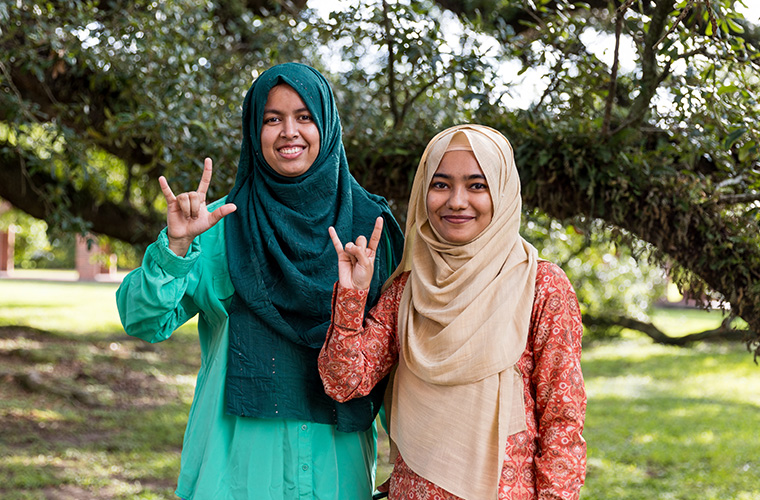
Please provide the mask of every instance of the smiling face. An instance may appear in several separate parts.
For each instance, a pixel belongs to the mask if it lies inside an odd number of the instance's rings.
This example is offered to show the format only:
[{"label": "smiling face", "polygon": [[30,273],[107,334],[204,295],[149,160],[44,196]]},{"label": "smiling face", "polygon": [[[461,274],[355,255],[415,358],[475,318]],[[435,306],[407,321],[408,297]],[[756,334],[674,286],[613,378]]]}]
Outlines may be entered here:
[{"label": "smiling face", "polygon": [[285,84],[281,84],[272,88],[269,92],[263,115],[263,123],[260,137],[263,156],[270,167],[280,174],[287,177],[296,177],[306,172],[314,162],[318,155],[320,148],[319,130],[310,112],[299,94],[291,87]]},{"label": "smiling face", "polygon": [[432,226],[442,238],[452,243],[462,244],[471,241],[487,227],[493,217],[493,206],[487,181],[472,151],[458,151],[445,152],[430,184],[426,200],[428,218]]}]

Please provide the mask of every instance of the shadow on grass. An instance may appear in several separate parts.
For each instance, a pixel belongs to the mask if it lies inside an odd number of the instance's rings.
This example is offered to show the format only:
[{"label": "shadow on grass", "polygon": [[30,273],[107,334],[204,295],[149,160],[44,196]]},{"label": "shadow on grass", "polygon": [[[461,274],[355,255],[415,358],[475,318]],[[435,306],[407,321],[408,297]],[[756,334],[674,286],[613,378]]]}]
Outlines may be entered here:
[{"label": "shadow on grass", "polygon": [[[105,335],[53,334],[25,327],[1,327],[0,332],[0,429],[0,498],[7,500],[36,499],[109,499],[124,498],[165,499],[172,498],[179,467],[179,454],[199,363],[197,339],[181,335],[156,347],[122,334]],[[33,373],[36,385],[23,384]],[[86,399],[71,397],[82,392],[90,395]]]}]

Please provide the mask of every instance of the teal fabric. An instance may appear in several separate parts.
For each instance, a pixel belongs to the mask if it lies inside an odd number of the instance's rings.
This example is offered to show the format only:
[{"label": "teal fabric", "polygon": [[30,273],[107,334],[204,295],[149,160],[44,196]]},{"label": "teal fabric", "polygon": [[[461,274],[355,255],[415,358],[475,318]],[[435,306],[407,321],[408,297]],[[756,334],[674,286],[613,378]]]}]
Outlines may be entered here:
[{"label": "teal fabric", "polygon": [[[317,358],[330,322],[332,290],[337,277],[336,257],[327,229],[333,225],[343,241],[355,240],[359,235],[371,235],[377,216],[385,218],[384,241],[389,244],[380,246],[376,260],[376,272],[370,288],[368,307],[375,303],[384,282],[395,267],[403,250],[403,234],[384,199],[365,191],[350,174],[343,145],[341,124],[330,86],[321,74],[310,67],[294,62],[271,67],[257,79],[247,93],[243,108],[243,141],[235,185],[227,199],[239,208],[227,218],[226,240],[230,273],[235,292],[230,310],[230,349],[226,388],[227,413],[265,418],[294,418],[335,425],[342,431],[365,430],[371,426],[382,402],[385,383],[378,384],[370,395],[344,403],[337,403],[325,395],[317,369]],[[307,172],[295,178],[280,176],[264,160],[259,139],[263,121],[263,111],[271,88],[283,82],[299,93],[312,115],[320,135],[319,155]]]},{"label": "teal fabric", "polygon": [[[223,234],[226,219],[196,239],[186,257],[178,257],[169,249],[165,232],[147,249],[142,266],[128,274],[115,295],[121,319],[126,333],[150,342],[167,340],[177,328],[197,314],[201,356],[201,363],[185,433],[176,495],[189,500],[289,500],[295,499],[340,500],[369,500],[374,482],[375,466],[375,428],[360,432],[342,433],[331,425],[316,424],[305,420],[248,418],[225,414],[224,387],[227,372],[229,311],[233,289],[229,275]],[[221,200],[208,208],[212,210],[225,201]]]}]

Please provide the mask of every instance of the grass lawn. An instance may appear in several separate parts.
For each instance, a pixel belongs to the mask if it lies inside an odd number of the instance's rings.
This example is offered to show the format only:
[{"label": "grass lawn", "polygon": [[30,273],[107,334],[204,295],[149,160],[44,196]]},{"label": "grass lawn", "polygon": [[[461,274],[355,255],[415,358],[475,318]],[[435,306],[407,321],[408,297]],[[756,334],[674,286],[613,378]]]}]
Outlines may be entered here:
[{"label": "grass lawn", "polygon": [[[0,498],[9,500],[34,499],[172,499],[179,464],[179,453],[199,362],[199,350],[193,325],[187,325],[165,343],[151,346],[122,333],[114,303],[116,284],[33,281],[0,279],[0,480]],[[629,334],[621,341],[586,345],[582,357],[588,395],[588,411],[584,435],[588,443],[588,474],[581,498],[585,500],[693,500],[754,500],[760,498],[760,453],[757,449],[760,424],[760,369],[742,344],[701,344],[687,349],[653,345],[648,339]],[[672,335],[683,334],[718,325],[721,317],[716,313],[670,309],[657,312],[655,324]],[[31,373],[47,389],[39,392],[25,383]],[[389,467],[381,460],[377,479],[387,478]],[[381,432],[381,459],[386,455],[387,442]]]}]

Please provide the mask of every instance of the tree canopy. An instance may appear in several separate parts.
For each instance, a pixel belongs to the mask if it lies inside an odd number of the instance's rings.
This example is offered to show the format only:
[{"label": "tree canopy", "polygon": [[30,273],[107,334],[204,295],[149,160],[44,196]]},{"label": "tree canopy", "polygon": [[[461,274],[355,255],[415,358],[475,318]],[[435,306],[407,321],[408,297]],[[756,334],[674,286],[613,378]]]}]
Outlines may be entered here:
[{"label": "tree canopy", "polygon": [[[681,288],[696,299],[721,299],[756,332],[760,332],[760,188],[758,104],[759,31],[735,10],[739,0],[561,0],[371,1],[353,2],[324,18],[302,0],[234,0],[230,2],[175,0],[20,2],[0,2],[0,196],[22,210],[65,230],[89,230],[136,244],[149,244],[165,221],[157,176],[166,175],[177,189],[193,188],[207,155],[216,161],[211,197],[223,196],[233,183],[240,141],[240,112],[243,96],[257,74],[277,62],[302,61],[321,69],[334,86],[344,128],[344,140],[352,172],[365,187],[387,197],[401,214],[416,164],[427,141],[443,127],[471,120],[500,129],[513,142],[526,206],[614,238],[621,244],[642,241],[636,248],[668,267]],[[748,337],[750,347],[760,354],[760,334]]]}]

